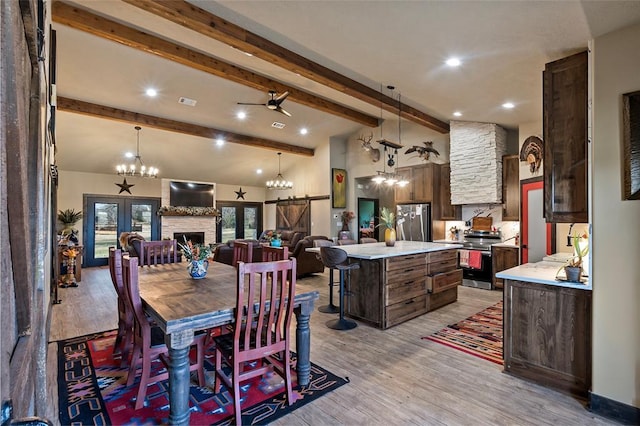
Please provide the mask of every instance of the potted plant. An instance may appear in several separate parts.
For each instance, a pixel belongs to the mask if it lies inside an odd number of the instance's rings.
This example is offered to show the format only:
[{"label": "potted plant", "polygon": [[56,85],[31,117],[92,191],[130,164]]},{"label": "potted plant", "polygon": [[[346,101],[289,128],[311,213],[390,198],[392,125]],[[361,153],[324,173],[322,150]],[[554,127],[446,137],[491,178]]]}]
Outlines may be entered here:
[{"label": "potted plant", "polygon": [[394,246],[396,241],[395,218],[395,213],[390,209],[386,207],[382,207],[380,214],[380,224],[377,226],[384,226],[385,228],[384,240],[387,246]]},{"label": "potted plant", "polygon": [[177,243],[188,262],[187,270],[193,279],[201,279],[205,277],[208,269],[208,259],[212,254],[210,246],[201,244],[194,244],[189,240],[188,242],[184,236],[184,244]]},{"label": "potted plant", "polygon": [[[575,282],[581,282],[583,258],[587,255],[589,251],[588,238],[586,234],[582,235],[576,233],[572,238],[573,243],[574,255],[567,263],[564,267],[565,273],[568,281]],[[587,243],[582,243],[584,241]]]},{"label": "potted plant", "polygon": [[72,227],[81,219],[83,215],[82,211],[76,211],[72,209],[59,210],[57,217],[58,221],[63,224],[63,229],[59,231],[61,235],[69,235],[73,233],[78,231]]}]

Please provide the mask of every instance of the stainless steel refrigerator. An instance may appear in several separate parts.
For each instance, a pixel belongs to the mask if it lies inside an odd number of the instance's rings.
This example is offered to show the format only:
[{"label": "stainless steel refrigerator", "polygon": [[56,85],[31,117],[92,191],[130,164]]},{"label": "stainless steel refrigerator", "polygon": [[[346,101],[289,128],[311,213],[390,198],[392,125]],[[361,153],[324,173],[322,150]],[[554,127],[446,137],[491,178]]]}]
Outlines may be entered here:
[{"label": "stainless steel refrigerator", "polygon": [[397,240],[418,241],[431,241],[431,221],[430,204],[398,204],[396,214],[396,222]]}]

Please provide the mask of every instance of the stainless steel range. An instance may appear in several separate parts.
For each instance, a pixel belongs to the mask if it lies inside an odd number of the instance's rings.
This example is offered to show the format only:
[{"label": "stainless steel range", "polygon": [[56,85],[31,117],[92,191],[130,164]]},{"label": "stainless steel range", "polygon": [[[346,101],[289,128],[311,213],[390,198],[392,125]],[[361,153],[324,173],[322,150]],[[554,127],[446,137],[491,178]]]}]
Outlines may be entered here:
[{"label": "stainless steel range", "polygon": [[459,266],[463,271],[463,285],[471,287],[476,287],[486,289],[492,289],[492,270],[491,245],[502,242],[502,235],[500,231],[478,230],[470,229],[464,231],[464,239],[461,244],[465,247],[461,250],[468,250],[469,258],[472,258],[471,252],[480,252],[481,256],[481,260],[479,265],[474,265],[468,261],[461,264],[460,259],[464,257],[459,255]]}]

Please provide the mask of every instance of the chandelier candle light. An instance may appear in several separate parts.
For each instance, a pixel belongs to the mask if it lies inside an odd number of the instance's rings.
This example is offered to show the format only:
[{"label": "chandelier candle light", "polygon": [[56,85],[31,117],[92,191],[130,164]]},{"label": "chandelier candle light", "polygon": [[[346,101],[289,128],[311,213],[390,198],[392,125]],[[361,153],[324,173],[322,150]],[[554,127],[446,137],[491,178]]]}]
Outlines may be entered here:
[{"label": "chandelier candle light", "polygon": [[280,168],[280,158],[282,153],[278,151],[278,173],[275,180],[270,180],[266,182],[266,187],[269,189],[283,190],[292,189],[293,183],[290,181],[285,180],[281,173]]},{"label": "chandelier candle light", "polygon": [[141,177],[156,178],[158,173],[158,169],[154,167],[146,167],[141,159],[139,146],[140,144],[140,134],[141,126],[135,126],[134,128],[137,132],[137,141],[136,154],[133,163],[128,166],[124,164],[117,165],[116,169],[118,175],[127,176],[134,176]]}]

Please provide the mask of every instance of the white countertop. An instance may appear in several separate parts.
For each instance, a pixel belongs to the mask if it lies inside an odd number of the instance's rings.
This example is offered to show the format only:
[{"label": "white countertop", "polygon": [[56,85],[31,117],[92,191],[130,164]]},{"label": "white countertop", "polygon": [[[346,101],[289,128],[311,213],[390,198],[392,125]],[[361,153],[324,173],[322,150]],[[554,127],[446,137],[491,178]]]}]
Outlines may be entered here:
[{"label": "white countertop", "polygon": [[506,279],[530,282],[556,286],[588,290],[592,290],[591,284],[587,277],[582,277],[585,282],[581,283],[568,282],[556,278],[557,275],[564,279],[564,270],[559,268],[563,266],[557,262],[542,261],[535,263],[529,263],[518,266],[496,273],[496,277]]},{"label": "white countertop", "polygon": [[492,247],[497,247],[514,248],[518,248],[520,247],[512,243],[495,243],[497,244],[492,244]]},{"label": "white countertop", "polygon": [[[349,257],[354,258],[370,260],[406,255],[417,254],[450,249],[455,249],[462,248],[462,244],[447,244],[427,242],[409,241],[396,241],[395,247],[387,247],[384,242],[376,243],[333,246],[333,247],[341,249],[347,253]],[[315,252],[320,252],[318,247],[313,248],[307,248],[306,251]]]}]

